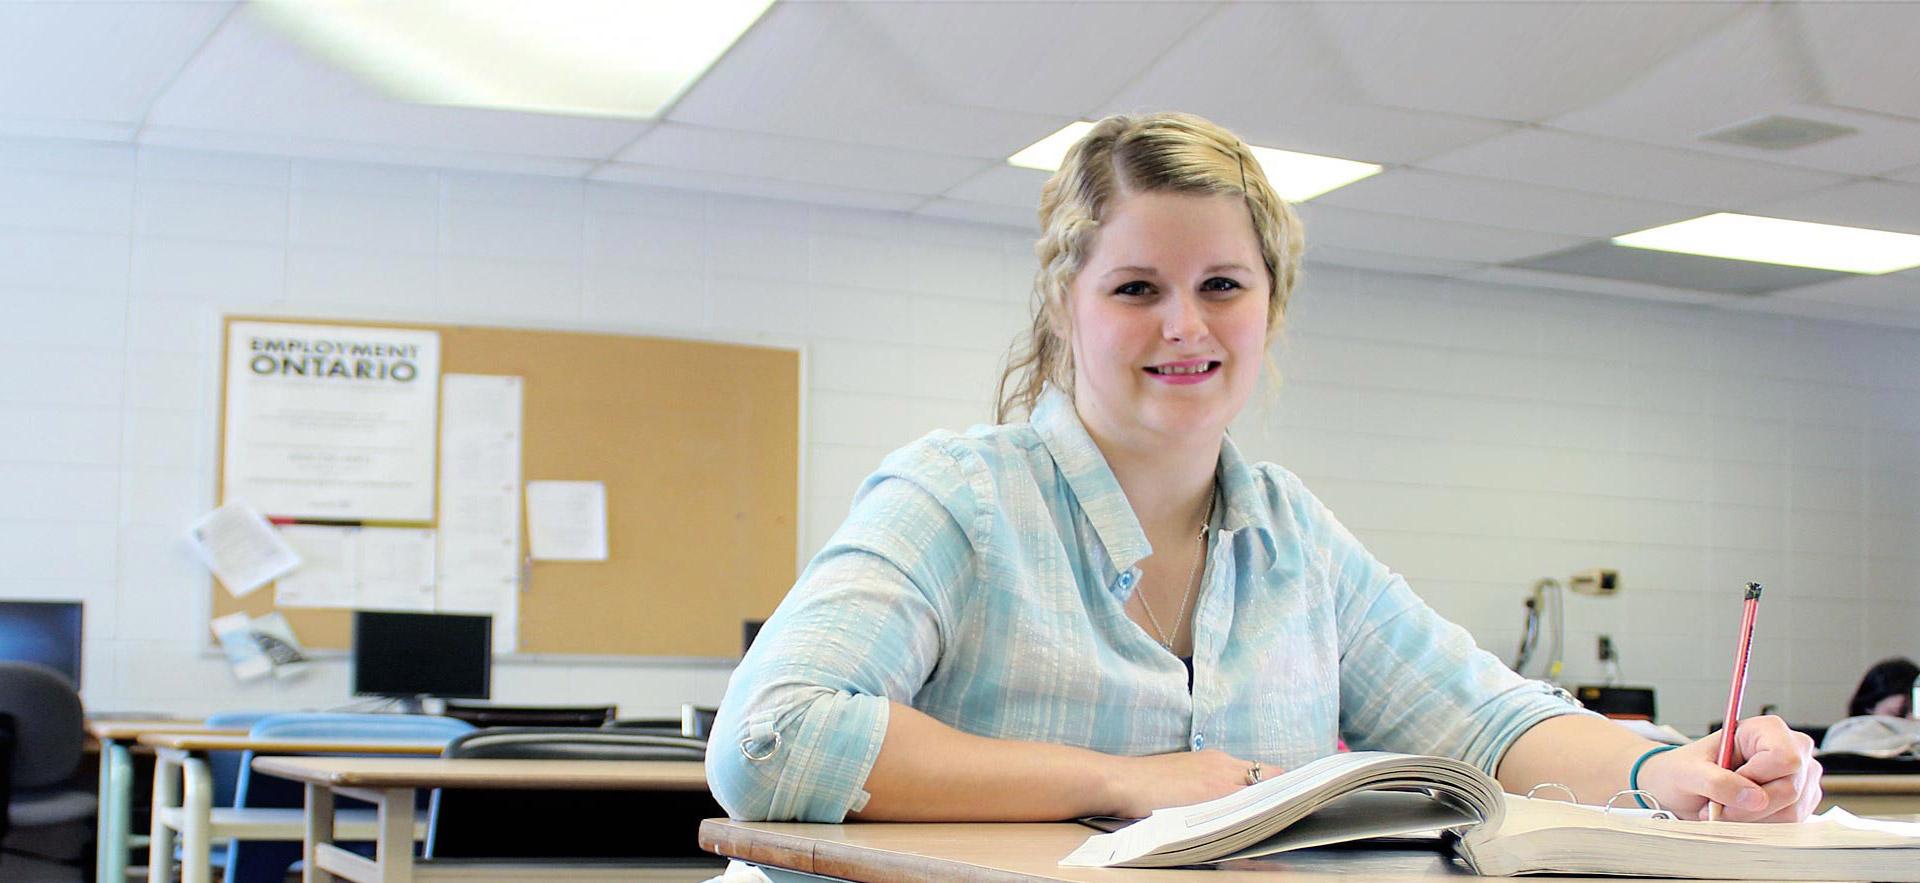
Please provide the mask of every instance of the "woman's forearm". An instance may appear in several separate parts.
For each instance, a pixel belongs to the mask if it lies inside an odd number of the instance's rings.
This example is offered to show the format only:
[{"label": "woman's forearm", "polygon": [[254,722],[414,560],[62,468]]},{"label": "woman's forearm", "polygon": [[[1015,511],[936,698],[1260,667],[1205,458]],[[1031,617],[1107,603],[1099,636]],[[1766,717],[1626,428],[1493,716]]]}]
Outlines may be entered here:
[{"label": "woman's forearm", "polygon": [[964,733],[910,707],[892,703],[884,741],[864,787],[871,797],[865,807],[852,817],[869,821],[1016,821],[1055,820],[1112,813],[1110,766],[1120,758],[1070,746],[994,739]]},{"label": "woman's forearm", "polygon": [[[1655,744],[1608,720],[1585,715],[1564,715],[1544,720],[1525,731],[1506,752],[1499,765],[1497,777],[1505,791],[1523,794],[1538,784],[1551,783],[1568,786],[1582,802],[1600,804],[1628,786],[1628,774],[1634,760]],[[1553,791],[1540,796],[1558,800],[1566,797]]]}]

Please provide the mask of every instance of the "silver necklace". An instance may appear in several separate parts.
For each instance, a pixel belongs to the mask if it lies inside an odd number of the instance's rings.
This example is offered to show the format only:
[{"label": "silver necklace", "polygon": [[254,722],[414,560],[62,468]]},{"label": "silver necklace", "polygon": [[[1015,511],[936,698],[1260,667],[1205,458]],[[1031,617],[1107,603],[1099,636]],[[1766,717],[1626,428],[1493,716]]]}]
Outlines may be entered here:
[{"label": "silver necklace", "polygon": [[[1196,578],[1206,545],[1206,531],[1211,519],[1217,497],[1217,487],[1214,494],[1210,495],[1209,507],[1198,534],[1198,541],[1186,583],[1186,589],[1181,601],[1179,613],[1172,634],[1177,635],[1187,616],[1189,602],[1196,583]],[[1141,606],[1163,647],[1171,653],[1173,641],[1168,632],[1161,627],[1147,600],[1144,590],[1136,590]]]}]

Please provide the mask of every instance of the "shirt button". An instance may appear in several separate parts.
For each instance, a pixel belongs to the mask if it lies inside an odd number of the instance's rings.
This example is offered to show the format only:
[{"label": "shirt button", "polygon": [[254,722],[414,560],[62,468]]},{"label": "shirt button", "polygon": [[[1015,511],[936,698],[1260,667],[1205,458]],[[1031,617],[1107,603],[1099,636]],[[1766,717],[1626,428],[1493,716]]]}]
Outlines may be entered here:
[{"label": "shirt button", "polygon": [[1119,578],[1119,583],[1122,588],[1132,588],[1135,578],[1133,571],[1128,571],[1121,574]]},{"label": "shirt button", "polygon": [[1205,738],[1203,734],[1195,734],[1192,739],[1192,744],[1193,750],[1198,751],[1204,749],[1205,745]]}]

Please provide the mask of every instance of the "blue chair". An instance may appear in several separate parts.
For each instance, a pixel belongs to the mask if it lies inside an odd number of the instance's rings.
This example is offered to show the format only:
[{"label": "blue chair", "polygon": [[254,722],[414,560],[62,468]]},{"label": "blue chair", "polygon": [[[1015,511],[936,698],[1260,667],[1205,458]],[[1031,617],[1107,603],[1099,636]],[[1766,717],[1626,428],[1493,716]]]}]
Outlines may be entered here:
[{"label": "blue chair", "polygon": [[[212,803],[216,806],[234,806],[239,776],[243,761],[243,753],[238,751],[215,751],[206,753],[206,761],[212,782]],[[261,710],[240,710],[214,713],[206,718],[205,725],[213,729],[230,729],[251,728],[256,722],[276,712]],[[228,863],[232,840],[210,848],[212,865],[223,867]],[[177,847],[175,853],[177,857],[183,856],[183,848]]]},{"label": "blue chair", "polygon": [[[307,739],[319,741],[436,742],[447,743],[475,728],[470,724],[453,718],[426,715],[380,714],[304,713],[275,714],[257,720],[249,734],[254,739]],[[225,883],[279,883],[301,856],[302,844],[291,841],[235,841],[230,847]],[[252,773],[253,752],[247,751],[242,761],[233,805],[238,808],[259,807],[301,807],[304,801],[303,787],[295,782]],[[366,806],[360,802],[342,800],[339,807]]]}]

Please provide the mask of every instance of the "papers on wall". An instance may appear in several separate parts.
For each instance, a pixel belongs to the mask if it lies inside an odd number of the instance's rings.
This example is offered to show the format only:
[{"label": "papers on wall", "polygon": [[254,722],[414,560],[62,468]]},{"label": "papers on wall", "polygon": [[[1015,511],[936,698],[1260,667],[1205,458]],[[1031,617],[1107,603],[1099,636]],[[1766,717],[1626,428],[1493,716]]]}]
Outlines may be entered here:
[{"label": "papers on wall", "polygon": [[224,586],[236,597],[242,597],[300,564],[301,560],[260,512],[245,502],[234,500],[212,511],[191,526],[188,537],[195,550]]},{"label": "papers on wall", "polygon": [[350,527],[287,525],[280,529],[281,535],[303,560],[299,567],[278,579],[275,584],[276,604],[283,607],[352,608],[355,603],[358,578],[356,560],[359,528]]},{"label": "papers on wall", "polygon": [[436,607],[435,586],[435,531],[427,529],[363,528],[359,530],[359,547],[357,551],[357,607],[364,609],[389,610],[434,611]]},{"label": "papers on wall", "polygon": [[430,331],[265,322],[232,322],[227,343],[223,484],[228,499],[245,498],[265,513],[278,517],[370,521],[430,522],[434,517],[435,431],[438,398],[439,334]]},{"label": "papers on wall", "polygon": [[221,644],[233,672],[238,680],[249,681],[271,674],[277,677],[286,677],[302,671],[307,660],[287,620],[278,612],[251,619],[244,611],[216,618],[211,624],[216,637]]},{"label": "papers on wall", "polygon": [[604,561],[608,558],[605,485],[598,481],[532,481],[527,483],[528,528],[532,557],[537,560]]},{"label": "papers on wall", "polygon": [[492,614],[495,653],[511,652],[517,648],[517,618],[522,558],[519,537],[523,379],[515,376],[448,374],[442,380],[439,541],[440,545],[439,606],[442,611]]}]

